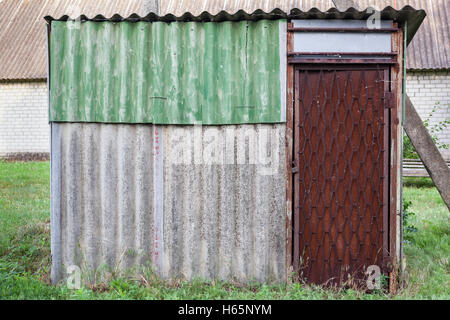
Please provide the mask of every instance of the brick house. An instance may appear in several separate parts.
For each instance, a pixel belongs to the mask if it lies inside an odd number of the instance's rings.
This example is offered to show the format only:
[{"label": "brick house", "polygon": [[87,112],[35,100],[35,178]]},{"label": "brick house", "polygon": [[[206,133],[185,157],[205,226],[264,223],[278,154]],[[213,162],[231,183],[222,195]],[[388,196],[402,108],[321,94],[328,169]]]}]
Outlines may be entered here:
[{"label": "brick house", "polygon": [[[50,146],[48,119],[47,64],[47,46],[44,16],[49,15],[56,17],[66,14],[72,17],[77,17],[81,14],[91,15],[102,14],[108,17],[116,13],[127,16],[133,13],[141,14],[141,0],[135,0],[30,0],[26,1],[8,0],[0,1],[0,157],[27,159],[48,157]],[[440,102],[440,107],[431,120],[431,124],[450,118],[450,39],[446,7],[447,0],[361,0],[357,2],[361,8],[371,6],[377,9],[381,9],[389,5],[398,9],[408,4],[415,8],[424,8],[428,15],[408,49],[407,62],[407,91],[422,118],[426,119],[436,103]],[[204,11],[216,13],[223,9],[232,12],[243,9],[250,13],[259,8],[267,12],[275,8],[280,8],[287,11],[295,7],[306,11],[313,7],[325,10],[334,6],[332,0],[300,0],[280,1],[274,0],[261,2],[210,0],[184,1],[162,1],[161,14],[170,13],[180,15],[187,11],[197,15]],[[439,133],[440,142],[450,144],[450,128]],[[441,150],[445,157],[450,159],[450,150]]]}]

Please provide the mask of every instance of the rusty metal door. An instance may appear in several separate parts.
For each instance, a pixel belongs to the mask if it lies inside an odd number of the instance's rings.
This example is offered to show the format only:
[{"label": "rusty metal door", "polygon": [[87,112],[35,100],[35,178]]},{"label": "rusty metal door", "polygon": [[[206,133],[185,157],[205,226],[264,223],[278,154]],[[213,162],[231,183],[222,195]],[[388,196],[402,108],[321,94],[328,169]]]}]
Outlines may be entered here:
[{"label": "rusty metal door", "polygon": [[293,189],[294,195],[293,262],[294,268],[306,281],[318,284],[346,284],[349,280],[359,282],[364,279],[367,267],[374,264],[382,270],[388,255],[389,233],[389,203],[388,199],[389,189],[389,76],[388,69],[380,66],[365,67],[357,66],[335,66],[317,67],[296,66],[294,82],[295,93],[294,118],[294,182]]}]

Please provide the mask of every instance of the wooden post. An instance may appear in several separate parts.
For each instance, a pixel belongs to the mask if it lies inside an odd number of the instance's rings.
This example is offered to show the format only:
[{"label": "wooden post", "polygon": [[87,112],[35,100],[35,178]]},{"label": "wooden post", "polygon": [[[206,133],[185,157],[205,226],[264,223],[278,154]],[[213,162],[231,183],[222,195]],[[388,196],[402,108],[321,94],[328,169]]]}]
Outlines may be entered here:
[{"label": "wooden post", "polygon": [[[292,214],[293,192],[293,176],[292,172],[293,162],[293,132],[294,130],[293,125],[294,121],[293,117],[294,111],[294,94],[293,90],[294,84],[294,65],[287,63],[287,91],[286,110],[287,108],[286,117],[287,122],[286,129],[286,171],[287,175],[286,184],[286,260],[286,277],[289,283],[293,270],[293,261],[292,250],[293,246],[292,227]],[[293,52],[293,32],[287,32],[287,52]],[[287,22],[287,28],[294,27],[292,22]]]},{"label": "wooden post", "polygon": [[[392,51],[397,52],[397,64],[391,66],[390,79],[391,90],[394,96],[395,105],[391,110],[391,134],[390,183],[390,190],[389,201],[390,205],[389,222],[390,226],[389,235],[390,241],[388,250],[392,265],[392,270],[389,274],[389,292],[394,293],[397,291],[399,282],[398,266],[400,263],[402,241],[401,236],[402,188],[401,182],[402,150],[402,138],[403,132],[401,123],[402,123],[403,112],[402,107],[403,99],[404,53],[404,29],[402,28],[397,32],[392,34],[391,43]],[[394,29],[400,27],[396,21],[393,25]]]},{"label": "wooden post", "polygon": [[406,96],[405,113],[405,119],[404,128],[413,145],[424,165],[445,203],[450,211],[450,171],[446,163],[417,112],[408,96]]}]

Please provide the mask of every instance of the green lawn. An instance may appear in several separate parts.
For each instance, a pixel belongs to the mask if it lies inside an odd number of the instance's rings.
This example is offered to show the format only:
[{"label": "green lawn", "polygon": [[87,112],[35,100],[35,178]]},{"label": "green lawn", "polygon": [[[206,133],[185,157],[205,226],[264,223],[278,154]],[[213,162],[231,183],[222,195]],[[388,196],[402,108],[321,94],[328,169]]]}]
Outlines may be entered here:
[{"label": "green lawn", "polygon": [[326,290],[297,283],[289,285],[268,285],[250,284],[244,287],[229,283],[196,281],[190,282],[165,283],[151,277],[136,279],[114,279],[91,288],[84,287],[78,290],[70,290],[63,286],[49,286],[50,256],[49,213],[49,162],[16,163],[8,162],[0,162],[0,299],[446,299],[450,299],[449,230],[449,212],[429,179],[415,179],[405,180],[404,199],[412,202],[409,211],[416,213],[410,218],[410,222],[418,231],[408,235],[409,242],[405,244],[405,253],[407,260],[405,287],[395,297],[383,292],[367,294],[354,290]]}]

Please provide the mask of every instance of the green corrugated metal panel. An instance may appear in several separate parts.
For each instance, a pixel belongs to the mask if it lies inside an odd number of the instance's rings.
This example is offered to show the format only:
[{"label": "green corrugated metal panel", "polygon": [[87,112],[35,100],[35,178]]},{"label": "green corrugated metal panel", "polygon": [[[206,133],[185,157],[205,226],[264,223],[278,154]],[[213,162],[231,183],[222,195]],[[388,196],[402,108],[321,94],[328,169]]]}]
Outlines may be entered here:
[{"label": "green corrugated metal panel", "polygon": [[282,71],[280,65],[280,26],[286,20],[261,20],[257,21],[221,22],[171,22],[89,22],[53,21],[51,25],[50,121],[129,123],[183,124],[201,123],[206,124],[270,123],[284,122],[281,82]]}]

